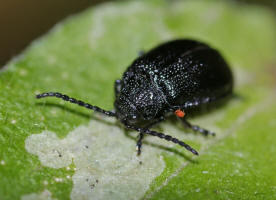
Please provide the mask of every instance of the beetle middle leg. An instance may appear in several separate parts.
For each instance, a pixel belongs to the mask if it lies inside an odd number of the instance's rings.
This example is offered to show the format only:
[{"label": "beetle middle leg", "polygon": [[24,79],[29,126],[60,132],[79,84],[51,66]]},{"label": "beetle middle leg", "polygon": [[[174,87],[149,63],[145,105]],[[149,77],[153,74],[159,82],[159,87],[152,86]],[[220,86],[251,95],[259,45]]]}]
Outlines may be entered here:
[{"label": "beetle middle leg", "polygon": [[[136,145],[137,153],[138,157],[141,153],[142,141],[144,137],[144,133],[143,132],[139,132],[139,137]],[[156,120],[155,121],[151,123],[147,126],[145,127],[148,129],[164,120],[164,117],[162,116]]]},{"label": "beetle middle leg", "polygon": [[196,132],[199,132],[206,136],[209,135],[215,136],[215,133],[211,131],[207,130],[196,125],[193,125],[190,123],[184,118],[179,118],[184,125],[186,127],[191,129]]}]

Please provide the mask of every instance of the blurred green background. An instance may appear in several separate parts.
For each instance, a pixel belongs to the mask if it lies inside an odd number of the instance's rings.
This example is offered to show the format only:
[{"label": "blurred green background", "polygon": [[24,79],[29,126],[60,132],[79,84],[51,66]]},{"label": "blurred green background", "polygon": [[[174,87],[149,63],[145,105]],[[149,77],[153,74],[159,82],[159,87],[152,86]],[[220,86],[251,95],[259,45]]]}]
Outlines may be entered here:
[{"label": "blurred green background", "polygon": [[[44,1],[30,0],[12,0],[8,1],[4,0],[0,0],[0,68],[11,58],[21,51],[33,40],[49,30],[55,24],[67,16],[76,13],[94,5],[108,1],[106,0],[57,0],[48,0]],[[276,0],[235,0],[238,2],[242,2],[248,4],[260,4],[276,11]]]}]

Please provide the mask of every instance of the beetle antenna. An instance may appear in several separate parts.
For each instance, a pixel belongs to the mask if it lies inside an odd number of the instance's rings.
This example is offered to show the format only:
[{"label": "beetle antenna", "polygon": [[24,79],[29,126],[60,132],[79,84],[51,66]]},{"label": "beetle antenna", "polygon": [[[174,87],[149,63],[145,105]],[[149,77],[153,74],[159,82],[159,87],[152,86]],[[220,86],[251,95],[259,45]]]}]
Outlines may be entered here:
[{"label": "beetle antenna", "polygon": [[156,136],[162,139],[164,139],[168,141],[170,141],[179,145],[185,148],[189,151],[196,155],[198,155],[198,152],[190,146],[187,144],[169,135],[166,135],[162,133],[150,130],[151,129],[143,128],[139,128],[125,123],[123,124],[127,127],[126,128],[135,130],[141,133],[147,134],[149,135]]},{"label": "beetle antenna", "polygon": [[37,100],[38,99],[48,97],[53,97],[60,98],[65,101],[69,101],[71,103],[76,104],[83,107],[87,108],[106,115],[109,116],[114,117],[116,116],[115,112],[111,111],[107,111],[96,106],[94,106],[90,104],[84,102],[80,100],[75,99],[63,94],[56,92],[46,92],[48,93],[44,93],[36,95]]}]

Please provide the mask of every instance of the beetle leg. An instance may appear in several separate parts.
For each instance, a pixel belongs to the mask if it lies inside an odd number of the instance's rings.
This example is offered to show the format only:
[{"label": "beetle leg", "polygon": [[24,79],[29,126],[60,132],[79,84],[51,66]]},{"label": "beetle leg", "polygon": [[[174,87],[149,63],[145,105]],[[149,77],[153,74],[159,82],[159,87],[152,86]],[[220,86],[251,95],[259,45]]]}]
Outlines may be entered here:
[{"label": "beetle leg", "polygon": [[137,154],[138,157],[141,153],[142,141],[142,140],[144,136],[144,133],[141,133],[140,131],[139,136],[136,146]]},{"label": "beetle leg", "polygon": [[189,128],[196,132],[199,132],[205,135],[205,136],[210,135],[215,136],[215,133],[211,131],[204,129],[196,125],[193,125],[190,123],[184,118],[180,118],[181,121],[184,125],[185,126],[188,128]]},{"label": "beetle leg", "polygon": [[[137,152],[138,157],[141,153],[142,142],[144,135],[144,133],[143,132],[139,132],[139,136],[136,147],[137,151]],[[146,129],[147,127],[148,129],[164,120],[164,118],[162,115],[160,118],[151,123],[147,126],[146,125]]]},{"label": "beetle leg", "polygon": [[117,97],[121,90],[121,80],[119,79],[115,81],[114,86],[115,96]]}]

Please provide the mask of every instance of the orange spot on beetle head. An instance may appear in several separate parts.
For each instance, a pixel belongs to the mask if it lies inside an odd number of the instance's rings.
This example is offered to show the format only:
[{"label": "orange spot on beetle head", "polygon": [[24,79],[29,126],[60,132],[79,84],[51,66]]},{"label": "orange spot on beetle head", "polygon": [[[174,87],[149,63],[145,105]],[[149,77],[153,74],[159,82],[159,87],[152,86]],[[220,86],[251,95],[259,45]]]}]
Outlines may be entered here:
[{"label": "orange spot on beetle head", "polygon": [[185,116],[185,112],[179,109],[175,111],[175,115],[178,117],[183,118]]}]

